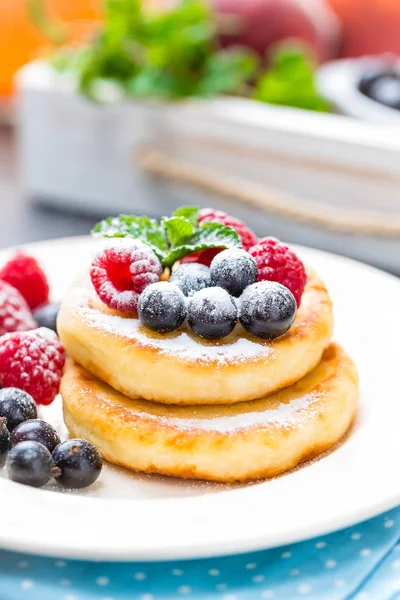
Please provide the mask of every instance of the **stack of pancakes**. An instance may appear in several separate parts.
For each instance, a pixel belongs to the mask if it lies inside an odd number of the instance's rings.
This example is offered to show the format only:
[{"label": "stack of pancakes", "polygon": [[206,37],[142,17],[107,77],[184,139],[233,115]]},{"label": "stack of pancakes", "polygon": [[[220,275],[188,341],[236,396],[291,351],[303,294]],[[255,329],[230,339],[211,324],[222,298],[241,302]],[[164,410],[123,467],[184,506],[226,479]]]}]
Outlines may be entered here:
[{"label": "stack of pancakes", "polygon": [[239,326],[225,339],[211,342],[202,340],[185,326],[170,334],[155,334],[141,325],[136,315],[112,311],[100,301],[87,278],[80,279],[71,289],[61,308],[58,323],[59,334],[70,358],[62,382],[64,418],[71,435],[85,438],[96,444],[106,460],[139,471],[225,482],[235,482],[275,476],[327,450],[343,436],[354,419],[358,397],[358,380],[355,366],[347,354],[331,340],[333,325],[332,303],[324,284],[314,272],[308,270],[308,282],[293,327],[282,337],[271,342],[252,337]]}]

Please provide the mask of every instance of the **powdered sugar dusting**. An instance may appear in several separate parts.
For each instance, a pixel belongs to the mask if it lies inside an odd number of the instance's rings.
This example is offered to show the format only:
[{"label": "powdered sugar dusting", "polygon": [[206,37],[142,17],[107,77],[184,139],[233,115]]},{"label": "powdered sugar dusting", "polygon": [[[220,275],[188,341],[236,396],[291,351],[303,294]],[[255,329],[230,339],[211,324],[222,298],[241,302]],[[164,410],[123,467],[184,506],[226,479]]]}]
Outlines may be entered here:
[{"label": "powdered sugar dusting", "polygon": [[134,340],[144,346],[151,347],[158,350],[160,354],[175,356],[185,361],[193,362],[214,363],[221,365],[226,364],[233,364],[253,360],[267,359],[274,351],[268,344],[260,343],[244,337],[244,332],[240,331],[238,336],[233,333],[234,338],[215,342],[206,342],[193,334],[185,325],[173,334],[156,336],[152,334],[142,326],[138,319],[121,317],[103,313],[96,309],[90,307],[88,302],[91,293],[90,284],[83,282],[70,291],[66,303],[90,326],[108,333],[115,334],[124,338]]}]

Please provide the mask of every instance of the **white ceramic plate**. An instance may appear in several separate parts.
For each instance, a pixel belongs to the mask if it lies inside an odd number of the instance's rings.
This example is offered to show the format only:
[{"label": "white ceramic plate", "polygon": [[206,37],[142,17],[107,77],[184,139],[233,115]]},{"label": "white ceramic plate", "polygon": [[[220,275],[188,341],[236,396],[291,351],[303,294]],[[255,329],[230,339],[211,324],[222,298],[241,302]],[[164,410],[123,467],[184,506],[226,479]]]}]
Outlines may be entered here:
[{"label": "white ceramic plate", "polygon": [[[294,472],[273,480],[245,486],[230,486],[182,481],[154,476],[138,475],[106,464],[98,483],[80,493],[61,492],[56,488],[40,490],[20,486],[0,476],[0,505],[1,513],[0,546],[9,549],[58,556],[114,560],[149,560],[198,557],[242,552],[290,543],[345,527],[389,509],[400,502],[400,485],[398,475],[400,407],[398,343],[400,339],[400,281],[392,276],[344,258],[309,249],[298,248],[302,259],[313,266],[326,281],[334,300],[336,324],[335,337],[355,359],[361,376],[361,407],[356,425],[349,439],[333,453]],[[60,298],[90,253],[92,242],[85,237],[31,245],[27,249],[37,256],[48,271],[56,298]],[[42,416],[61,426],[60,402],[42,411]],[[0,263],[8,253],[2,252]]]}]

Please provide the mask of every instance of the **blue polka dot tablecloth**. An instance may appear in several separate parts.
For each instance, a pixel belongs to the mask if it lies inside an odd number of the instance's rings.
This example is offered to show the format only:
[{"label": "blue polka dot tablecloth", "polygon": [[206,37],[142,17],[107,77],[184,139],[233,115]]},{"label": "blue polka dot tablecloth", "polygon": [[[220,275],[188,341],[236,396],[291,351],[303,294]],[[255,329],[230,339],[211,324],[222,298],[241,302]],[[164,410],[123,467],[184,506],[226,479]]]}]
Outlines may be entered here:
[{"label": "blue polka dot tablecloth", "polygon": [[300,598],[314,600],[400,600],[400,507],[362,524],[313,540],[271,550],[236,556],[201,560],[155,563],[98,563],[37,557],[0,551],[0,600],[166,600],[176,599],[199,600],[295,600]]}]

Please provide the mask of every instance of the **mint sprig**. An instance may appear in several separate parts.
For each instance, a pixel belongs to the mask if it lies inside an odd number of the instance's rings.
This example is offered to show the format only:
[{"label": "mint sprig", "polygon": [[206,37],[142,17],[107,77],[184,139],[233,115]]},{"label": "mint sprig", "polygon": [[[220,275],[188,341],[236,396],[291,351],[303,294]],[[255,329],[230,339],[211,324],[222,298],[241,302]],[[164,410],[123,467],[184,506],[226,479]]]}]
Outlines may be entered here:
[{"label": "mint sprig", "polygon": [[241,241],[236,231],[232,228],[219,223],[209,222],[198,225],[198,217],[199,209],[195,207],[181,207],[170,217],[164,217],[159,223],[157,220],[142,216],[121,215],[117,217],[110,217],[96,224],[92,231],[92,235],[109,238],[128,237],[141,240],[153,250],[165,267],[172,267],[175,262],[192,253],[211,248],[228,248],[241,247]]}]

